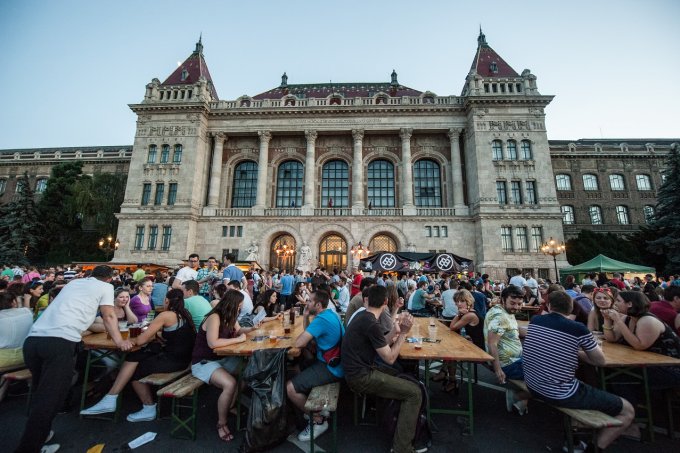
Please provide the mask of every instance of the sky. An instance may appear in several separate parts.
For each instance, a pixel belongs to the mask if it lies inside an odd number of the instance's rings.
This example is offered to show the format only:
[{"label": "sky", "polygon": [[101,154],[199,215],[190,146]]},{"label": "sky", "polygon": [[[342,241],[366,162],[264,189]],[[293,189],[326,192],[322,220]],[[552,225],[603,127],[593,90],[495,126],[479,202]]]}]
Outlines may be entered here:
[{"label": "sky", "polygon": [[520,74],[527,67],[537,76],[539,93],[556,96],[545,112],[549,139],[610,138],[680,138],[680,0],[501,1],[301,0],[272,1],[231,1],[119,0],[113,1],[71,0],[1,0],[0,5],[0,48],[5,67],[0,73],[0,149],[51,147],[132,145],[134,138],[136,117],[127,105],[142,102],[146,84],[156,77],[162,81],[192,52],[201,33],[205,57],[220,99],[230,101],[244,94],[255,95],[279,85],[282,72],[287,72],[289,84],[337,82],[388,82],[394,68],[402,85],[440,95],[459,95],[475,53],[480,24],[491,47]]}]

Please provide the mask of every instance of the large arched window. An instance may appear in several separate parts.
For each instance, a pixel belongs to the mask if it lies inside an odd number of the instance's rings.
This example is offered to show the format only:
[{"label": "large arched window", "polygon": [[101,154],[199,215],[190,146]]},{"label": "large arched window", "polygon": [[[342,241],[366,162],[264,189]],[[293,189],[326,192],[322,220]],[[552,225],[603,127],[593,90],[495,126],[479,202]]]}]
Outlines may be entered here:
[{"label": "large arched window", "polygon": [[257,181],[258,165],[253,161],[244,161],[237,165],[234,172],[232,191],[233,189],[231,207],[236,208],[240,207],[249,208],[255,204],[257,188]]},{"label": "large arched window", "polygon": [[385,160],[374,160],[368,166],[368,181],[367,198],[368,206],[377,208],[384,207],[395,207],[395,201],[394,165],[390,162]]},{"label": "large arched window", "polygon": [[563,224],[565,224],[570,225],[575,223],[574,207],[569,205],[564,205],[560,207],[563,215]]},{"label": "large arched window", "polygon": [[176,164],[180,164],[182,160],[182,157],[183,149],[181,144],[176,144],[174,148],[173,159],[173,163]]},{"label": "large arched window", "polygon": [[557,174],[556,176],[555,174],[556,182],[556,186],[558,191],[568,191],[572,190],[571,178],[570,175],[564,174]]},{"label": "large arched window", "polygon": [[157,152],[157,146],[154,144],[150,145],[149,145],[147,157],[147,163],[150,164],[154,164],[156,160]]},{"label": "large arched window", "polygon": [[503,160],[502,140],[494,140],[492,143],[492,159],[495,161]]},{"label": "large arched window", "polygon": [[518,160],[517,146],[517,142],[514,140],[508,140],[507,143],[507,149],[508,159],[511,160]]},{"label": "large arched window", "polygon": [[435,161],[429,160],[418,160],[414,166],[414,179],[415,201],[417,206],[426,207],[442,207],[441,192],[440,167]]},{"label": "large arched window", "polygon": [[320,266],[329,269],[337,268],[342,269],[346,268],[347,262],[347,252],[348,254],[347,244],[344,238],[336,234],[329,234],[322,239],[319,248],[319,258]]},{"label": "large arched window", "polygon": [[583,177],[584,190],[589,191],[595,191],[599,190],[598,180],[596,175],[592,174],[584,174]]},{"label": "large arched window", "polygon": [[289,272],[293,272],[295,268],[296,244],[294,237],[289,234],[282,234],[277,236],[272,243],[270,251],[270,268],[276,267],[280,270],[284,269]]},{"label": "large arched window", "polygon": [[648,191],[652,190],[652,188],[651,179],[649,175],[643,174],[638,174],[637,176],[636,174],[636,179],[637,187],[639,191]]},{"label": "large arched window", "polygon": [[339,160],[333,160],[324,164],[322,171],[322,183],[321,206],[326,207],[349,207],[349,200],[348,178],[349,174],[347,162]]},{"label": "large arched window", "polygon": [[645,223],[649,224],[650,223],[655,219],[655,210],[654,206],[650,205],[645,205],[643,208],[643,212],[645,220]]},{"label": "large arched window", "polygon": [[588,209],[590,220],[591,220],[591,224],[595,225],[599,225],[603,224],[602,211],[600,206],[596,205],[591,205]]},{"label": "large arched window", "polygon": [[276,207],[301,207],[302,203],[303,185],[303,177],[304,173],[302,164],[295,161],[288,161],[283,163],[279,166],[277,180]]},{"label": "large arched window", "polygon": [[378,252],[397,252],[397,245],[395,240],[390,236],[386,234],[382,233],[377,235],[376,235],[370,240],[369,245],[369,249],[371,253]]},{"label": "large arched window", "polygon": [[630,220],[628,207],[623,205],[619,205],[615,207],[617,218],[619,224],[625,225],[630,224]]},{"label": "large arched window", "polygon": [[616,191],[621,191],[625,190],[625,186],[624,179],[623,175],[619,174],[613,174],[609,175],[611,190]]},{"label": "large arched window", "polygon": [[532,151],[531,142],[527,140],[522,140],[521,145],[521,159],[526,160],[531,160],[533,159],[533,155]]}]

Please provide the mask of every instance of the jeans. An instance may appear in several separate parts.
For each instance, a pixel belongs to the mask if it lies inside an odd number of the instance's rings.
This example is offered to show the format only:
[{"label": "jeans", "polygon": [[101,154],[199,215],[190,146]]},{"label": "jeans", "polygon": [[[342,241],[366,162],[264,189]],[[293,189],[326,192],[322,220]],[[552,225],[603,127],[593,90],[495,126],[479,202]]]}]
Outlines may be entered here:
[{"label": "jeans", "polygon": [[27,337],[23,347],[25,362],[32,374],[32,395],[28,418],[21,441],[16,450],[17,453],[35,453],[40,451],[50,431],[53,419],[64,402],[68,394],[73,376],[74,358],[77,343],[60,338],[52,337]]},{"label": "jeans", "polygon": [[393,442],[394,453],[407,453],[413,450],[412,442],[415,436],[416,425],[422,399],[421,390],[415,383],[374,370],[371,370],[368,375],[352,379],[346,379],[349,386],[355,393],[375,395],[384,398],[397,400],[401,402],[399,414]]}]

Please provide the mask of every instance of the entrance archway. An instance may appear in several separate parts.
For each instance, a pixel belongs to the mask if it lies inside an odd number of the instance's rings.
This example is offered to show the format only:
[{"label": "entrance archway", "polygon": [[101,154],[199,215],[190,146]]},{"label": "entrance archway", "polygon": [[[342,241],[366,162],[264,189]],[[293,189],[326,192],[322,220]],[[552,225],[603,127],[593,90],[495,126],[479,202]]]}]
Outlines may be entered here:
[{"label": "entrance archway", "polygon": [[347,265],[347,256],[348,252],[347,243],[345,239],[337,234],[332,233],[322,238],[319,247],[319,258],[320,266],[330,270],[334,268],[345,269]]},{"label": "entrance archway", "polygon": [[275,238],[271,245],[270,252],[270,268],[276,267],[280,270],[284,269],[288,272],[293,272],[295,268],[296,248],[296,241],[292,235],[286,233],[280,235]]}]

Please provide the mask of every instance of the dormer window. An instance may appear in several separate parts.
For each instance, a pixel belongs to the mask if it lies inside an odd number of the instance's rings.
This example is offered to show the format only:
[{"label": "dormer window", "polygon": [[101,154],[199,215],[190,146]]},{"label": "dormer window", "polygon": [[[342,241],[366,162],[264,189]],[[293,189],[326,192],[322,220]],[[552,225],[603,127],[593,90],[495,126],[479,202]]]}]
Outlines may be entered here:
[{"label": "dormer window", "polygon": [[342,102],[341,97],[337,95],[334,95],[330,98],[329,105],[341,105]]},{"label": "dormer window", "polygon": [[181,81],[185,81],[188,78],[189,74],[187,70],[185,69],[184,68],[181,74]]},{"label": "dormer window", "polygon": [[492,63],[491,61],[490,68],[489,66],[491,72],[494,73],[498,73],[498,67],[496,62],[494,60]]}]

